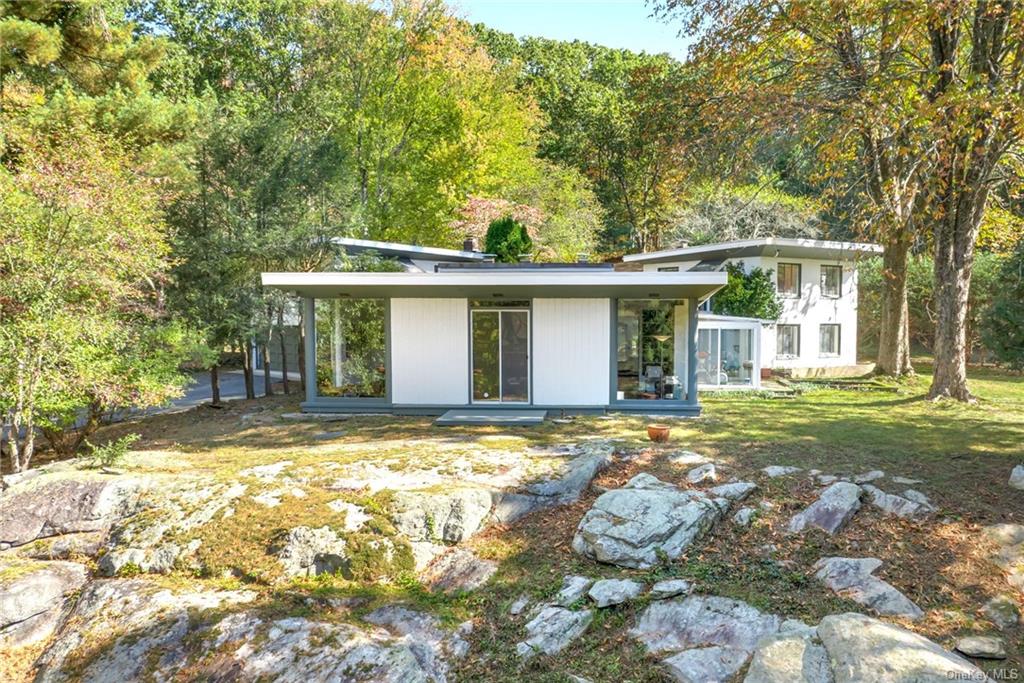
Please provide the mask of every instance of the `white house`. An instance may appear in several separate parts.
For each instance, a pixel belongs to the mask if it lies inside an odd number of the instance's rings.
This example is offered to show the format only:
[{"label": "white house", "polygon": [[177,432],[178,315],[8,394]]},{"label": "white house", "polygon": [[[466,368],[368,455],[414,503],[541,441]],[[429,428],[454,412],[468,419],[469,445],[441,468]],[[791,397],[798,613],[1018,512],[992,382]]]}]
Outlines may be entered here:
[{"label": "white house", "polygon": [[306,352],[307,395],[303,410],[437,414],[456,409],[479,411],[521,409],[697,414],[697,312],[700,305],[727,282],[726,272],[616,272],[610,264],[495,264],[483,253],[354,240],[339,240],[348,252],[372,250],[403,263],[403,272],[263,273],[263,285],[292,292],[303,299]]},{"label": "white house", "polygon": [[699,382],[701,386],[759,386],[760,368],[783,371],[795,376],[862,374],[866,368],[857,364],[857,263],[859,259],[880,254],[883,248],[875,244],[783,238],[762,238],[696,246],[625,256],[623,262],[642,265],[644,273],[720,272],[727,263],[742,263],[745,273],[757,267],[772,271],[782,305],[782,313],[776,322],[715,315],[702,311],[699,320]]}]

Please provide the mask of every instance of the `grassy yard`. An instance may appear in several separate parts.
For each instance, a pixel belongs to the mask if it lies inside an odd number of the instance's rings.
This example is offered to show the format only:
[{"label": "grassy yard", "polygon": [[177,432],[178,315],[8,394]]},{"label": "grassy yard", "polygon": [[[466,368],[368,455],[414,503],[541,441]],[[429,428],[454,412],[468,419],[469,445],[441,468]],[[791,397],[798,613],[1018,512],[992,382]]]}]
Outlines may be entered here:
[{"label": "grassy yard", "polygon": [[[571,423],[503,430],[491,427],[434,428],[428,418],[359,417],[335,425],[281,420],[279,414],[297,407],[287,398],[237,403],[225,410],[202,408],[188,413],[158,416],[107,429],[105,439],[131,431],[143,434],[130,463],[131,470],[167,475],[198,474],[224,480],[236,479],[243,468],[286,461],[299,470],[315,473],[322,464],[378,460],[393,468],[476,460],[482,473],[498,466],[483,454],[596,437],[619,439],[618,448],[628,454],[595,482],[613,488],[643,470],[668,481],[681,482],[686,468],[670,465],[666,455],[685,448],[713,458],[724,477],[758,482],[752,504],[764,499],[772,506],[746,530],[726,522],[678,561],[648,572],[622,570],[581,559],[569,549],[574,527],[598,494],[592,490],[574,505],[534,514],[509,527],[492,527],[467,542],[478,554],[502,562],[491,583],[475,593],[448,597],[429,594],[408,574],[375,583],[320,577],[314,582],[262,585],[257,577],[200,579],[221,585],[245,584],[262,592],[266,610],[311,613],[327,619],[356,619],[377,605],[401,600],[435,612],[452,624],[471,618],[475,623],[470,655],[459,664],[459,680],[511,680],[564,681],[566,671],[598,681],[660,681],[658,670],[625,633],[644,603],[601,611],[585,636],[555,657],[539,656],[523,667],[514,653],[515,642],[523,639],[525,617],[508,617],[508,605],[524,592],[539,600],[553,595],[566,573],[651,580],[679,576],[696,582],[697,591],[740,598],[762,609],[812,622],[836,611],[861,611],[858,605],[836,597],[812,579],[811,565],[824,556],[878,557],[885,562],[877,574],[900,589],[928,613],[913,628],[951,648],[955,636],[994,631],[977,611],[989,597],[1010,591],[1001,572],[988,561],[990,550],[978,531],[985,525],[1002,522],[1024,523],[1024,493],[1006,486],[1011,467],[1024,461],[1024,378],[991,370],[974,370],[972,386],[979,399],[975,405],[925,401],[929,368],[922,366],[918,378],[902,383],[823,388],[807,384],[791,399],[727,393],[704,396],[705,414],[699,419],[674,422],[670,444],[654,446],[644,438],[646,419],[639,417],[580,417]],[[789,516],[815,498],[816,488],[804,474],[768,480],[758,470],[776,464],[818,469],[832,475],[856,474],[874,469],[923,481],[914,487],[928,495],[940,510],[924,523],[888,517],[867,504],[835,538],[816,533],[792,536],[781,532]],[[317,475],[306,482],[309,495],[300,502],[262,511],[250,505],[251,523],[270,531],[309,516],[322,499]],[[1014,667],[1024,674],[1024,630],[1003,633],[1012,660],[984,666]],[[263,552],[258,539],[244,549],[244,530],[224,527],[237,541],[216,546],[243,555],[221,561],[234,566],[248,553]],[[359,598],[339,611],[337,597]],[[385,490],[377,503],[387,505]],[[185,576],[161,580],[196,580]]]}]

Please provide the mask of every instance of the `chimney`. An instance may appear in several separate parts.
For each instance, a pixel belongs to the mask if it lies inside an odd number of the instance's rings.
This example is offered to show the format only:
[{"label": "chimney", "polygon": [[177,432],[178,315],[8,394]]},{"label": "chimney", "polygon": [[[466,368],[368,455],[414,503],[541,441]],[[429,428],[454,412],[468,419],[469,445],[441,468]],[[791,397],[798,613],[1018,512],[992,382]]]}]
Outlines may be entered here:
[{"label": "chimney", "polygon": [[477,241],[475,237],[469,237],[464,240],[463,245],[463,250],[470,252],[478,252],[479,250]]}]

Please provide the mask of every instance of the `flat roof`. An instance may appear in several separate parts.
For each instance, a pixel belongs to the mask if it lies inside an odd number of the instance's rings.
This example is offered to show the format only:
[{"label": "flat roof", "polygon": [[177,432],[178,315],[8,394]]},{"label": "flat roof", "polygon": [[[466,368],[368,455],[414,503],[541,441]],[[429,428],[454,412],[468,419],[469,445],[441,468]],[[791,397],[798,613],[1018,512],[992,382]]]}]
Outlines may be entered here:
[{"label": "flat roof", "polygon": [[695,259],[732,258],[763,256],[775,256],[793,258],[819,258],[831,260],[852,260],[859,256],[883,253],[883,246],[874,243],[852,242],[788,238],[769,237],[763,238],[702,245],[638,254],[630,254],[623,257],[623,262],[659,263]]},{"label": "flat roof", "polygon": [[483,269],[465,272],[415,273],[319,272],[262,273],[262,286],[298,293],[302,296],[321,298],[344,296],[375,298],[398,297],[428,297],[521,298],[564,296],[578,298],[632,297],[637,298],[690,298],[705,299],[727,283],[727,272],[699,272],[663,273],[600,271],[510,271]]},{"label": "flat roof", "polygon": [[344,237],[332,238],[333,243],[343,247],[346,252],[355,254],[372,251],[388,256],[414,258],[436,261],[463,262],[476,262],[492,260],[494,256],[480,252],[421,246],[402,243],[396,243]]}]

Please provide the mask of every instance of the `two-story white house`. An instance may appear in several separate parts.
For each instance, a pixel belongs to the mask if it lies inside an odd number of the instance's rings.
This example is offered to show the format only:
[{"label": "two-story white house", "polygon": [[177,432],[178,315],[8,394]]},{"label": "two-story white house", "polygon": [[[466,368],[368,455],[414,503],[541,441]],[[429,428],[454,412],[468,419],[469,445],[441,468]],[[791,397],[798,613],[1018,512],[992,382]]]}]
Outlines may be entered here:
[{"label": "two-story white house", "polygon": [[772,271],[783,310],[778,320],[758,320],[711,314],[711,300],[703,303],[698,324],[698,382],[703,387],[758,387],[763,371],[780,371],[795,377],[863,374],[868,368],[857,363],[857,263],[859,259],[876,256],[883,251],[877,244],[784,238],[762,238],[680,248],[625,256],[622,262],[641,265],[645,272],[693,272],[720,271],[729,263],[742,263],[745,273],[757,268]]}]

